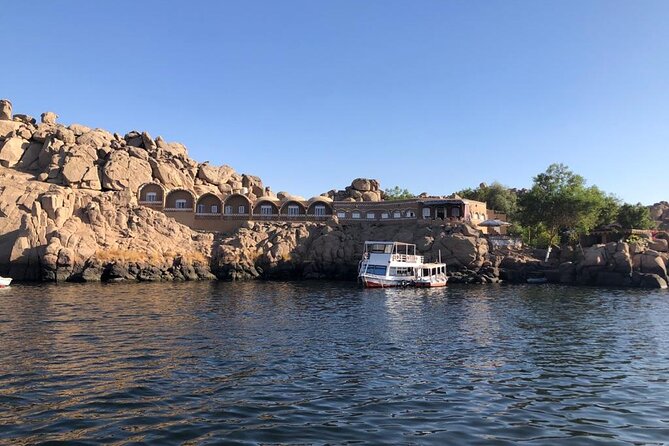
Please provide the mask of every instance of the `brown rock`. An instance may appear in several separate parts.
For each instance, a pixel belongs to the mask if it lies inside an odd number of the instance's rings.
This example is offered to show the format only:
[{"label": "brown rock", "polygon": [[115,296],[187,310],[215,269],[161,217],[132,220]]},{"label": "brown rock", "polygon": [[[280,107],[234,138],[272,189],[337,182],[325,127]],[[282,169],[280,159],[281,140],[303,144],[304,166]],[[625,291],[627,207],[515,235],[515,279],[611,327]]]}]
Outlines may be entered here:
[{"label": "brown rock", "polygon": [[11,121],[12,119],[12,102],[6,99],[0,99],[0,120],[7,120]]},{"label": "brown rock", "polygon": [[146,150],[151,151],[155,151],[157,147],[156,143],[154,141],[151,137],[151,135],[147,132],[143,132],[141,135],[143,146]]},{"label": "brown rock", "polygon": [[68,152],[65,158],[61,173],[63,178],[63,184],[67,186],[99,190],[101,189],[101,185],[98,171],[97,160],[97,153],[95,149],[86,145],[78,145]]},{"label": "brown rock", "polygon": [[363,192],[372,190],[372,184],[370,180],[365,178],[358,178],[352,181],[351,185],[352,187],[357,190]]},{"label": "brown rock", "polygon": [[136,193],[141,185],[152,181],[152,169],[150,164],[146,161],[135,157],[131,157],[126,151],[113,151],[102,168],[102,188],[109,190],[123,190],[127,189],[134,193]]},{"label": "brown rock", "polygon": [[90,132],[93,130],[91,128],[80,124],[75,123],[73,124],[72,124],[68,127],[77,137]]},{"label": "brown rock", "polygon": [[148,161],[151,165],[153,177],[157,179],[169,189],[174,188],[183,188],[190,189],[194,186],[193,178],[184,172],[165,162],[160,162],[152,158]]},{"label": "brown rock", "polygon": [[77,137],[76,143],[82,145],[89,145],[95,148],[108,147],[110,146],[112,140],[114,139],[112,134],[106,131],[99,129],[94,130]]},{"label": "brown rock", "polygon": [[20,122],[8,120],[0,120],[0,140],[8,137],[14,132],[18,130],[23,124]]},{"label": "brown rock", "polygon": [[13,116],[13,120],[24,124],[34,126],[36,123],[36,119],[31,116],[23,114],[16,114]]},{"label": "brown rock", "polygon": [[0,148],[0,164],[4,167],[14,167],[18,164],[26,149],[29,147],[30,143],[26,140],[19,137],[12,137],[4,141],[4,142]]},{"label": "brown rock", "polygon": [[41,122],[45,124],[56,124],[56,121],[58,117],[59,116],[52,112],[45,112],[41,114]]}]

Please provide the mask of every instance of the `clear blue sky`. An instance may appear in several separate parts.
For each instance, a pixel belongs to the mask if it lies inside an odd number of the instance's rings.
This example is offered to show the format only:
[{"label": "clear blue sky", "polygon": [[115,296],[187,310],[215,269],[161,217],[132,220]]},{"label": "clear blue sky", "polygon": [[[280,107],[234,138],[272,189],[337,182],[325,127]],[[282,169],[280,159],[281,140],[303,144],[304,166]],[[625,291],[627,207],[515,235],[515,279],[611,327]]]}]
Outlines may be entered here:
[{"label": "clear blue sky", "polygon": [[308,196],[348,185],[354,177],[377,177],[384,188],[399,185],[417,193],[444,194],[494,180],[516,187],[529,187],[532,177],[554,162],[563,162],[601,188],[628,201],[649,204],[669,197],[669,1],[619,0],[435,1],[347,0],[325,1],[71,1],[47,2],[0,0],[3,45],[0,72],[0,96],[13,100],[15,112],[38,116],[44,110],[56,111],[64,124],[76,122],[120,132],[136,129],[186,144],[195,160],[230,165],[239,171],[259,175],[275,191],[284,190]]}]

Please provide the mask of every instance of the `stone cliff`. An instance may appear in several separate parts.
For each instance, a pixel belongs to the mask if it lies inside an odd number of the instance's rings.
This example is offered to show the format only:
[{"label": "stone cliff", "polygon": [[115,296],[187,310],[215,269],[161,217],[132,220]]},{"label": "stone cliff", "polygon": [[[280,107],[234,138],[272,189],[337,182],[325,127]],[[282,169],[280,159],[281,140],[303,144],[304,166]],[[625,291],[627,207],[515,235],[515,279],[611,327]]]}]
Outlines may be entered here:
[{"label": "stone cliff", "polygon": [[[581,252],[563,250],[560,258],[544,263],[528,253],[490,250],[487,240],[476,230],[465,223],[437,221],[415,221],[386,224],[365,222],[340,224],[336,217],[320,223],[245,222],[241,228],[229,234],[195,231],[158,212],[138,204],[136,193],[141,184],[154,181],[170,188],[185,188],[200,194],[241,192],[251,197],[274,196],[256,175],[239,174],[228,166],[217,167],[189,159],[185,145],[152,138],[148,133],[135,131],[122,135],[78,124],[60,125],[54,112],[43,113],[39,124],[28,115],[13,115],[10,101],[0,101],[0,273],[21,280],[71,281],[170,280],[277,278],[331,278],[354,279],[365,239],[392,240],[417,244],[417,250],[431,261],[440,257],[448,264],[451,282],[492,283],[501,280],[523,283],[530,272],[543,270],[550,282],[624,286],[666,287],[669,252],[666,240],[596,246]],[[344,190],[333,190],[324,194],[336,200],[359,201],[378,201],[384,198],[377,180],[358,178]],[[664,207],[658,206],[658,217],[665,218]]]}]

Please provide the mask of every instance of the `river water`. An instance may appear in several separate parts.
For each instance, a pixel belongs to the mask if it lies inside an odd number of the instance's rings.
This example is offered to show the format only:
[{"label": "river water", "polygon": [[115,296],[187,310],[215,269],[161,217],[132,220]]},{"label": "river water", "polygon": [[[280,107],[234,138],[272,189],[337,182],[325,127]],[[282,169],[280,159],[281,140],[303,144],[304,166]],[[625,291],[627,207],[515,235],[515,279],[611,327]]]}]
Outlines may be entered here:
[{"label": "river water", "polygon": [[77,444],[451,444],[664,444],[669,438],[669,292],[546,286],[454,286],[437,290],[361,290],[353,284],[329,282],[257,283],[213,283],[14,286],[0,291],[0,444],[32,444],[46,442]]}]

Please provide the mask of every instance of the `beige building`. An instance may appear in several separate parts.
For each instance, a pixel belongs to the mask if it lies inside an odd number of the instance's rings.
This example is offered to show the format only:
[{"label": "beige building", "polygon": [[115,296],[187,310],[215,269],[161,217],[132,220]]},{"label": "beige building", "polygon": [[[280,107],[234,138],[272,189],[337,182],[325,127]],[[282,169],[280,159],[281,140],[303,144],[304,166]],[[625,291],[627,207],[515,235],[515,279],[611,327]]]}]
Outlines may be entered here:
[{"label": "beige building", "polygon": [[[157,183],[148,183],[140,187],[138,194],[139,204],[161,211],[180,222],[194,229],[213,231],[228,231],[238,227],[242,222],[251,220],[264,221],[326,221],[334,216],[343,224],[371,222],[389,224],[408,221],[429,220],[452,222],[467,222],[475,226],[489,218],[489,212],[486,208],[486,203],[461,198],[457,195],[446,198],[437,197],[387,201],[334,201],[324,196],[317,196],[307,200],[289,197],[282,200],[275,197],[261,197],[252,201],[247,195],[240,193],[224,195],[209,193],[198,196],[192,191],[184,189],[165,190],[163,186]],[[484,232],[488,232],[488,228],[478,227]]]}]

